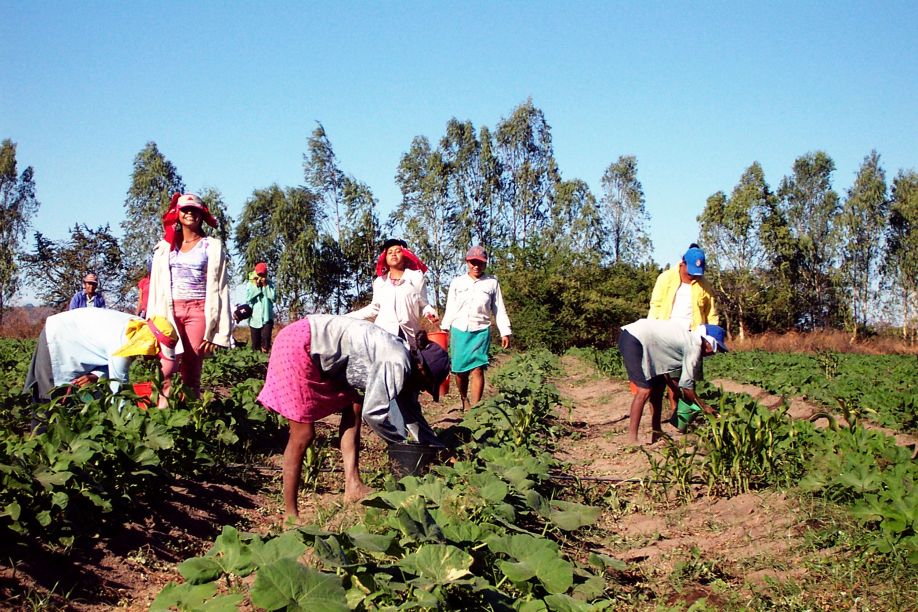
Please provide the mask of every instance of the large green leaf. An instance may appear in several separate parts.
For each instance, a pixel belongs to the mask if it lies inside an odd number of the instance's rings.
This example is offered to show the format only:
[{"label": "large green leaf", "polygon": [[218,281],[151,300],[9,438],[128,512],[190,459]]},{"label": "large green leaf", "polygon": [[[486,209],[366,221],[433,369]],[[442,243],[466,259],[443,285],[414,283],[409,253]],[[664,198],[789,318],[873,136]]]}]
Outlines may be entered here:
[{"label": "large green leaf", "polygon": [[556,525],[563,530],[570,531],[578,529],[585,526],[594,524],[598,518],[601,511],[600,508],[576,503],[557,500],[553,500],[549,503],[552,507],[549,513],[548,518]]},{"label": "large green leaf", "polygon": [[180,610],[200,610],[204,603],[216,593],[217,587],[216,583],[211,583],[196,585],[188,583],[181,584],[169,583],[157,596],[149,608],[150,612],[165,612],[176,608]]},{"label": "large green leaf", "polygon": [[50,490],[57,486],[63,486],[73,475],[70,471],[54,472],[44,467],[40,467],[33,474],[34,478],[38,481],[45,490]]},{"label": "large green leaf", "polygon": [[248,545],[251,553],[251,557],[254,565],[259,567],[268,565],[282,558],[299,558],[305,551],[307,547],[296,531],[288,531],[265,542],[258,538],[252,540]]},{"label": "large green leaf", "polygon": [[330,536],[323,538],[316,536],[314,543],[314,549],[318,557],[326,564],[335,567],[345,567],[353,564],[348,559],[345,551],[336,536]]},{"label": "large green leaf", "polygon": [[356,548],[367,552],[376,553],[384,553],[389,550],[396,536],[389,534],[370,534],[364,525],[356,525],[347,531],[347,536],[351,539],[352,545]]},{"label": "large green leaf", "polygon": [[573,583],[573,564],[561,558],[557,546],[552,542],[543,538],[538,538],[524,534],[517,534],[510,537],[509,555],[517,562],[500,561],[499,566],[502,572],[511,580],[517,582],[524,582],[536,577],[549,593],[565,593]]},{"label": "large green leaf", "polygon": [[241,541],[239,532],[233,526],[224,526],[222,533],[216,538],[215,543],[207,555],[218,560],[225,572],[245,576],[251,573],[254,569],[250,547]]},{"label": "large green leaf", "polygon": [[604,609],[609,605],[607,601],[597,605],[593,605],[573,598],[563,594],[553,594],[545,597],[545,602],[551,612],[592,612]]},{"label": "large green leaf", "polygon": [[452,545],[444,544],[425,544],[413,553],[400,560],[398,565],[421,578],[424,584],[442,585],[450,583],[468,574],[474,559],[468,554]]},{"label": "large green leaf", "polygon": [[257,573],[255,583],[250,592],[252,604],[270,611],[285,608],[289,611],[316,612],[348,612],[348,608],[344,589],[339,578],[304,566],[290,559],[280,559],[274,563],[259,569]]},{"label": "large green leaf", "polygon": [[223,575],[223,568],[219,562],[213,558],[204,556],[188,559],[179,564],[178,569],[179,573],[191,584],[198,584],[211,582]]}]

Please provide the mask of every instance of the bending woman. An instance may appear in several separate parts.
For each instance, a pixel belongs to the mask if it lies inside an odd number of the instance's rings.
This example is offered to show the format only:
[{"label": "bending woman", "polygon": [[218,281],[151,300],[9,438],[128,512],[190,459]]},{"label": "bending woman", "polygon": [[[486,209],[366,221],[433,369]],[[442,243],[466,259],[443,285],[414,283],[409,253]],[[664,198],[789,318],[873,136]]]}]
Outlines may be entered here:
[{"label": "bending woman", "polygon": [[427,390],[437,399],[439,386],[449,371],[449,358],[444,350],[420,336],[421,350],[410,350],[406,342],[365,321],[335,315],[310,315],[284,328],[277,336],[269,361],[266,381],[258,399],[265,407],[285,417],[289,425],[289,435],[283,458],[283,493],[286,513],[289,518],[298,518],[298,493],[304,454],[315,438],[314,422],[335,413],[341,413],[340,435],[345,477],[344,491],[346,501],[358,501],[371,490],[360,479],[358,466],[360,418],[386,442],[399,443],[411,440],[432,446],[443,446],[423,417],[417,399],[420,390]]},{"label": "bending woman", "polygon": [[416,347],[416,338],[421,329],[420,317],[424,316],[433,324],[440,322],[436,310],[428,303],[426,283],[424,275],[428,267],[407,248],[407,243],[397,239],[389,239],[383,245],[377,264],[376,277],[373,283],[373,294],[371,303],[365,307],[350,313],[346,316],[366,320],[375,318],[375,324],[392,334],[406,339],[412,348]]},{"label": "bending woman", "polygon": [[200,377],[204,358],[218,347],[229,347],[232,330],[232,317],[226,254],[220,240],[205,235],[202,222],[216,228],[216,220],[199,197],[193,194],[175,194],[169,209],[164,217],[165,235],[154,251],[150,280],[147,317],[164,316],[174,325],[180,337],[176,349],[177,361],[161,360],[164,383],[159,405],[165,408],[171,388],[171,377],[176,371],[180,372],[183,384],[190,389],[195,398],[200,397]]}]

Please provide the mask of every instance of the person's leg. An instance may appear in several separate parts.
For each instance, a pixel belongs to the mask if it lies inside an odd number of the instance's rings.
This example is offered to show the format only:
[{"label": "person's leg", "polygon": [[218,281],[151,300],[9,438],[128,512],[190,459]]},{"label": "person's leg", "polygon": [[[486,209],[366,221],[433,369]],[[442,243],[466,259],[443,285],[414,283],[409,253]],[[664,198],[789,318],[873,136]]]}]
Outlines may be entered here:
[{"label": "person's leg", "polygon": [[467,410],[470,406],[468,397],[469,379],[470,372],[463,372],[461,373],[453,373],[456,379],[458,392],[459,392],[463,410]]},{"label": "person's leg", "polygon": [[651,425],[652,431],[651,443],[655,442],[663,436],[661,425],[661,419],[663,398],[668,387],[666,382],[652,386],[649,399],[652,410],[652,421]]},{"label": "person's leg", "polygon": [[469,388],[470,404],[473,406],[477,404],[481,399],[483,393],[485,378],[484,373],[485,367],[475,367],[469,374]]},{"label": "person's leg", "polygon": [[263,352],[270,353],[272,345],[273,321],[266,322],[262,328],[261,339],[261,349]]},{"label": "person's leg", "polygon": [[250,346],[253,351],[260,351],[262,346],[261,339],[261,328],[250,327]]},{"label": "person's leg", "polygon": [[184,327],[185,335],[182,339],[184,347],[184,351],[180,366],[183,384],[191,390],[192,397],[196,398],[200,397],[200,380],[203,363],[204,353],[200,350],[200,346],[203,341],[206,328],[204,308],[204,300],[191,300],[184,302],[176,302],[176,316],[178,317],[179,308],[178,304],[182,304],[184,311]]},{"label": "person's leg", "polygon": [[638,432],[644,406],[651,394],[651,388],[637,387],[637,390],[633,397],[630,410],[630,417],[628,435],[628,442],[635,445],[638,444]]},{"label": "person's leg", "polygon": [[289,435],[283,458],[283,468],[282,477],[285,511],[288,518],[298,519],[298,493],[302,471],[303,459],[307,449],[314,439],[315,432],[313,423],[301,423],[294,421],[288,421],[289,427]]},{"label": "person's leg", "polygon": [[[163,381],[161,390],[157,404],[158,408],[163,409],[168,407],[168,397],[170,396],[172,388],[172,380],[173,376],[179,369],[179,361],[182,359],[180,354],[176,360],[167,359],[161,357],[160,359]],[[180,325],[177,321],[177,326]]]},{"label": "person's leg", "polygon": [[354,502],[359,501],[373,490],[364,484],[360,478],[359,469],[360,427],[361,422],[360,417],[362,407],[360,403],[356,403],[342,411],[339,429],[340,439],[340,447],[342,454],[345,482],[345,488],[344,497],[346,502]]}]

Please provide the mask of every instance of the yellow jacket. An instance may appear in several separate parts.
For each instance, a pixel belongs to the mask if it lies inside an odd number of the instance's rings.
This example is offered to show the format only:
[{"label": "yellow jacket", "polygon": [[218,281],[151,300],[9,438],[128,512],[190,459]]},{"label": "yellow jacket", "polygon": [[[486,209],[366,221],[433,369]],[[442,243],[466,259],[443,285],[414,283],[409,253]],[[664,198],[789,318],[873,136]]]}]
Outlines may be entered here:
[{"label": "yellow jacket", "polygon": [[[651,297],[648,319],[668,320],[671,316],[673,304],[676,292],[681,284],[681,280],[678,265],[662,272],[657,279]],[[712,287],[703,277],[699,279],[693,279],[691,283],[692,313],[692,329],[702,324],[719,324],[719,317],[715,305]]]}]

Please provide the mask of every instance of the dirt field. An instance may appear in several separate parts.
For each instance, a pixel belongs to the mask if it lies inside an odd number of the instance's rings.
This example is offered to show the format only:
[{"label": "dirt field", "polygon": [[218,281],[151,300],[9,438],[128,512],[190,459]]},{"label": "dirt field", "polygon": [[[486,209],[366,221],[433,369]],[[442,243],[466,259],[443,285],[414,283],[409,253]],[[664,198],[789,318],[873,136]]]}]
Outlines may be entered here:
[{"label": "dirt field", "polygon": [[[795,589],[786,585],[807,584],[811,557],[802,551],[812,516],[782,492],[751,493],[726,499],[708,498],[701,489],[688,504],[678,504],[659,495],[659,488],[640,483],[652,477],[646,453],[627,444],[626,435],[630,395],[626,384],[604,378],[590,366],[573,357],[564,357],[556,383],[565,401],[556,416],[568,432],[556,440],[556,456],[569,464],[568,477],[587,502],[605,507],[599,525],[583,536],[631,566],[627,608],[652,609],[661,604],[686,605],[704,596],[715,607],[733,608],[762,591],[772,591],[769,601],[795,601]],[[182,580],[174,568],[179,561],[205,552],[224,524],[265,535],[283,530],[278,453],[262,465],[235,466],[218,482],[175,481],[130,524],[100,525],[100,535],[95,544],[53,554],[38,548],[28,551],[0,551],[0,601],[8,609],[146,610],[165,583]],[[333,528],[357,523],[362,507],[342,503],[338,469],[340,456],[333,446],[338,423],[322,422],[319,439],[331,467],[320,478],[316,490],[303,493],[303,519]],[[446,426],[459,420],[459,398],[453,389],[443,403],[425,406],[433,425]],[[377,474],[384,466],[384,445],[364,428],[362,471]],[[846,582],[841,576],[835,582],[822,580],[816,593],[808,593],[801,602],[822,602],[832,610]],[[749,393],[767,405],[781,401],[755,388],[719,380],[730,391]],[[816,409],[796,399],[791,412],[804,419]],[[869,596],[871,584],[850,587],[862,590],[866,609],[882,609]],[[640,439],[650,439],[650,416],[645,414]],[[663,441],[643,448],[653,456],[663,448]],[[666,434],[681,435],[666,423]]]}]

